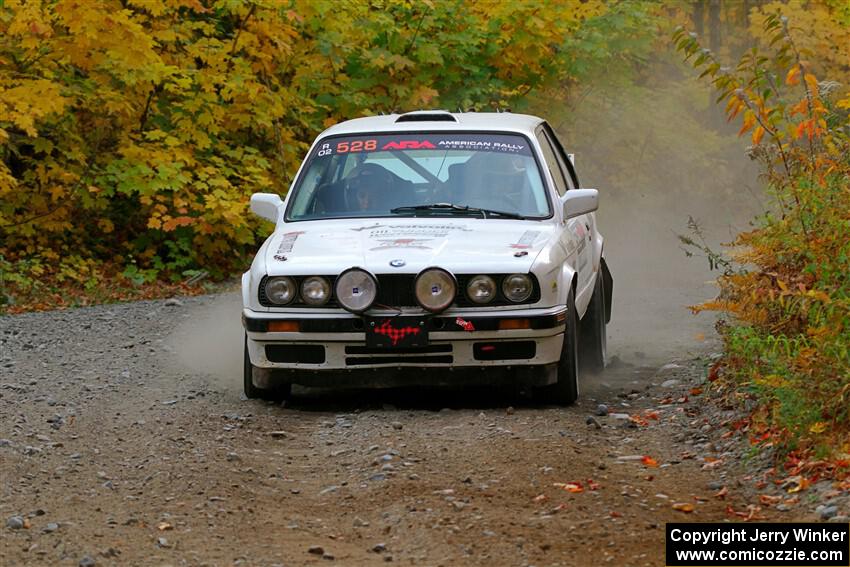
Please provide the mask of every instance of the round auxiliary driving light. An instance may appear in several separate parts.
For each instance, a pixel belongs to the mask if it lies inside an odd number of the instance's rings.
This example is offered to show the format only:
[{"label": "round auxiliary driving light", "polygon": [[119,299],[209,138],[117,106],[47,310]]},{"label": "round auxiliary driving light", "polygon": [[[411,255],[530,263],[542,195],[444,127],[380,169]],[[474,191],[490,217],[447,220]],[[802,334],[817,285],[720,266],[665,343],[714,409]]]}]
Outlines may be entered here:
[{"label": "round auxiliary driving light", "polygon": [[279,305],[285,305],[290,303],[295,298],[297,287],[294,281],[291,277],[283,276],[276,276],[268,278],[265,284],[264,289],[266,297],[272,304]]},{"label": "round auxiliary driving light", "polygon": [[359,268],[352,268],[342,273],[336,280],[334,292],[337,300],[343,308],[354,313],[362,313],[370,307],[377,297],[377,281],[371,274]]},{"label": "round auxiliary driving light", "polygon": [[473,303],[480,304],[486,304],[493,300],[496,296],[496,283],[490,276],[484,275],[477,275],[469,280],[466,287],[466,292],[468,297]]},{"label": "round auxiliary driving light", "polygon": [[415,293],[417,301],[424,309],[436,313],[441,312],[451,305],[455,298],[457,287],[454,277],[447,271],[437,268],[430,268],[421,272],[417,277],[415,283]]},{"label": "round auxiliary driving light", "polygon": [[314,276],[306,278],[302,283],[301,288],[301,298],[307,304],[317,306],[326,304],[329,300],[331,291],[329,282],[323,277]]},{"label": "round auxiliary driving light", "polygon": [[517,303],[525,301],[532,295],[533,289],[533,281],[527,274],[513,274],[505,277],[502,283],[502,291],[505,297],[511,301]]}]

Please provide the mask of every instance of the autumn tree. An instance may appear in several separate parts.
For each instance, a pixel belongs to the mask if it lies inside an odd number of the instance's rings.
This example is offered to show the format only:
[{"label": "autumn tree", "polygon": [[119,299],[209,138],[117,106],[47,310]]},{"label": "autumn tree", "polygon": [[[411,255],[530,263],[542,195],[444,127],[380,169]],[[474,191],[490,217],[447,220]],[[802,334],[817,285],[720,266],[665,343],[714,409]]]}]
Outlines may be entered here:
[{"label": "autumn tree", "polygon": [[[436,107],[484,110],[517,105],[530,91],[580,75],[573,53],[564,48],[577,32],[617,14],[599,0],[492,2],[385,0],[343,3],[331,0],[63,0],[53,1],[5,0],[0,6],[0,260],[7,279],[35,285],[43,279],[69,279],[90,283],[117,270],[137,283],[201,268],[222,276],[241,263],[244,251],[253,248],[261,227],[245,213],[248,196],[255,191],[285,192],[310,141],[327,125],[360,115]],[[634,34],[634,29],[618,29],[617,34]],[[643,2],[625,2],[638,11]]]}]

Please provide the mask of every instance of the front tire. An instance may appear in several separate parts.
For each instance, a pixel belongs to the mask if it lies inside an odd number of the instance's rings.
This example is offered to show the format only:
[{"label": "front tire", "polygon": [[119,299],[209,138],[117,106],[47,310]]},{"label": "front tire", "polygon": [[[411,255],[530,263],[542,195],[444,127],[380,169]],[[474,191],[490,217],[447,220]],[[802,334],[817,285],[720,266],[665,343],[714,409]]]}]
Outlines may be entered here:
[{"label": "front tire", "polygon": [[574,293],[571,289],[567,299],[567,309],[566,326],[564,334],[564,340],[560,359],[557,365],[557,379],[556,383],[543,388],[544,399],[555,404],[566,406],[572,405],[578,397],[578,319],[574,303]]},{"label": "front tire", "polygon": [[259,399],[273,401],[283,401],[289,399],[291,392],[291,383],[283,383],[278,385],[274,388],[268,389],[255,386],[253,380],[253,374],[255,367],[250,360],[247,345],[247,336],[245,336],[244,344],[243,365],[243,388],[246,398],[251,399]]},{"label": "front tire", "polygon": [[602,372],[605,368],[607,353],[606,306],[606,299],[601,269],[597,274],[593,294],[584,318],[581,322],[581,360],[583,367],[594,373]]}]

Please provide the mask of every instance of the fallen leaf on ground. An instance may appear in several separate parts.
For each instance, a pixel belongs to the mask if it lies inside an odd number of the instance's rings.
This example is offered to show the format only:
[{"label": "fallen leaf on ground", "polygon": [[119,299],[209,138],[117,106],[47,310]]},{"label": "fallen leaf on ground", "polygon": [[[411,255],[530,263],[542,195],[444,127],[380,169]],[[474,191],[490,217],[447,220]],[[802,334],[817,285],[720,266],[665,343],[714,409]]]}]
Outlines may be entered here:
[{"label": "fallen leaf on ground", "polygon": [[763,505],[770,506],[776,504],[782,501],[782,496],[772,496],[763,494],[758,497],[760,501]]},{"label": "fallen leaf on ground", "polygon": [[695,387],[690,389],[690,395],[695,396],[701,395],[703,392],[702,388],[698,387]]},{"label": "fallen leaf on ground", "polygon": [[568,483],[553,483],[553,486],[560,488],[568,492],[573,493],[580,493],[584,491],[584,489],[580,483],[574,482],[570,482]]},{"label": "fallen leaf on ground", "polygon": [[165,531],[173,529],[173,525],[168,522],[163,521],[158,524],[157,527],[159,531]]},{"label": "fallen leaf on ground", "polygon": [[724,499],[728,493],[728,489],[725,485],[716,493],[714,495],[715,498]]},{"label": "fallen leaf on ground", "polygon": [[710,369],[708,375],[707,380],[711,382],[716,381],[719,377],[719,371],[722,364],[718,361],[713,364]]},{"label": "fallen leaf on ground", "polygon": [[592,491],[598,490],[601,486],[600,484],[596,482],[591,479],[587,479],[587,488]]},{"label": "fallen leaf on ground", "polygon": [[629,420],[633,423],[637,424],[639,426],[646,426],[648,425],[648,421],[642,417],[638,415],[630,415]]},{"label": "fallen leaf on ground", "polygon": [[622,514],[616,511],[611,511],[610,514],[610,516],[614,518],[618,518],[622,517]]},{"label": "fallen leaf on ground", "polygon": [[686,513],[692,513],[695,508],[693,504],[687,503],[674,503],[671,507],[675,510]]},{"label": "fallen leaf on ground", "polygon": [[783,482],[783,486],[786,487],[788,493],[796,493],[806,489],[810,485],[810,481],[806,478],[800,475],[796,475],[798,476],[789,477]]},{"label": "fallen leaf on ground", "polygon": [[644,465],[648,467],[658,467],[658,465],[657,461],[653,458],[649,456],[643,456],[641,460]]},{"label": "fallen leaf on ground", "polygon": [[761,510],[761,508],[753,505],[749,505],[746,512],[742,511],[737,511],[729,504],[726,509],[727,515],[731,517],[739,517],[744,518],[744,521],[763,520],[767,518],[758,514]]}]

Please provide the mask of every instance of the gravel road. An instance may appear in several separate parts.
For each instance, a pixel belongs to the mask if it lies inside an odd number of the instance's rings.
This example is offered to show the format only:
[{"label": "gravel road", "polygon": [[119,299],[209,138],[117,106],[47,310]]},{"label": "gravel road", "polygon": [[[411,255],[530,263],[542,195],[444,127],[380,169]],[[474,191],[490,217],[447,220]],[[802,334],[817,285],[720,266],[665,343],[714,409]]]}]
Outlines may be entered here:
[{"label": "gravel road", "polygon": [[[514,565],[662,565],[665,521],[719,521],[727,518],[727,507],[745,510],[747,493],[733,482],[733,463],[743,449],[716,424],[731,416],[703,406],[696,388],[704,377],[707,360],[696,358],[642,367],[617,362],[602,376],[584,379],[581,402],[569,409],[536,405],[525,398],[472,389],[303,392],[287,406],[240,399],[238,298],[230,295],[126,304],[0,318],[0,560],[3,565],[325,565]],[[728,485],[725,500],[713,495]]]}]

